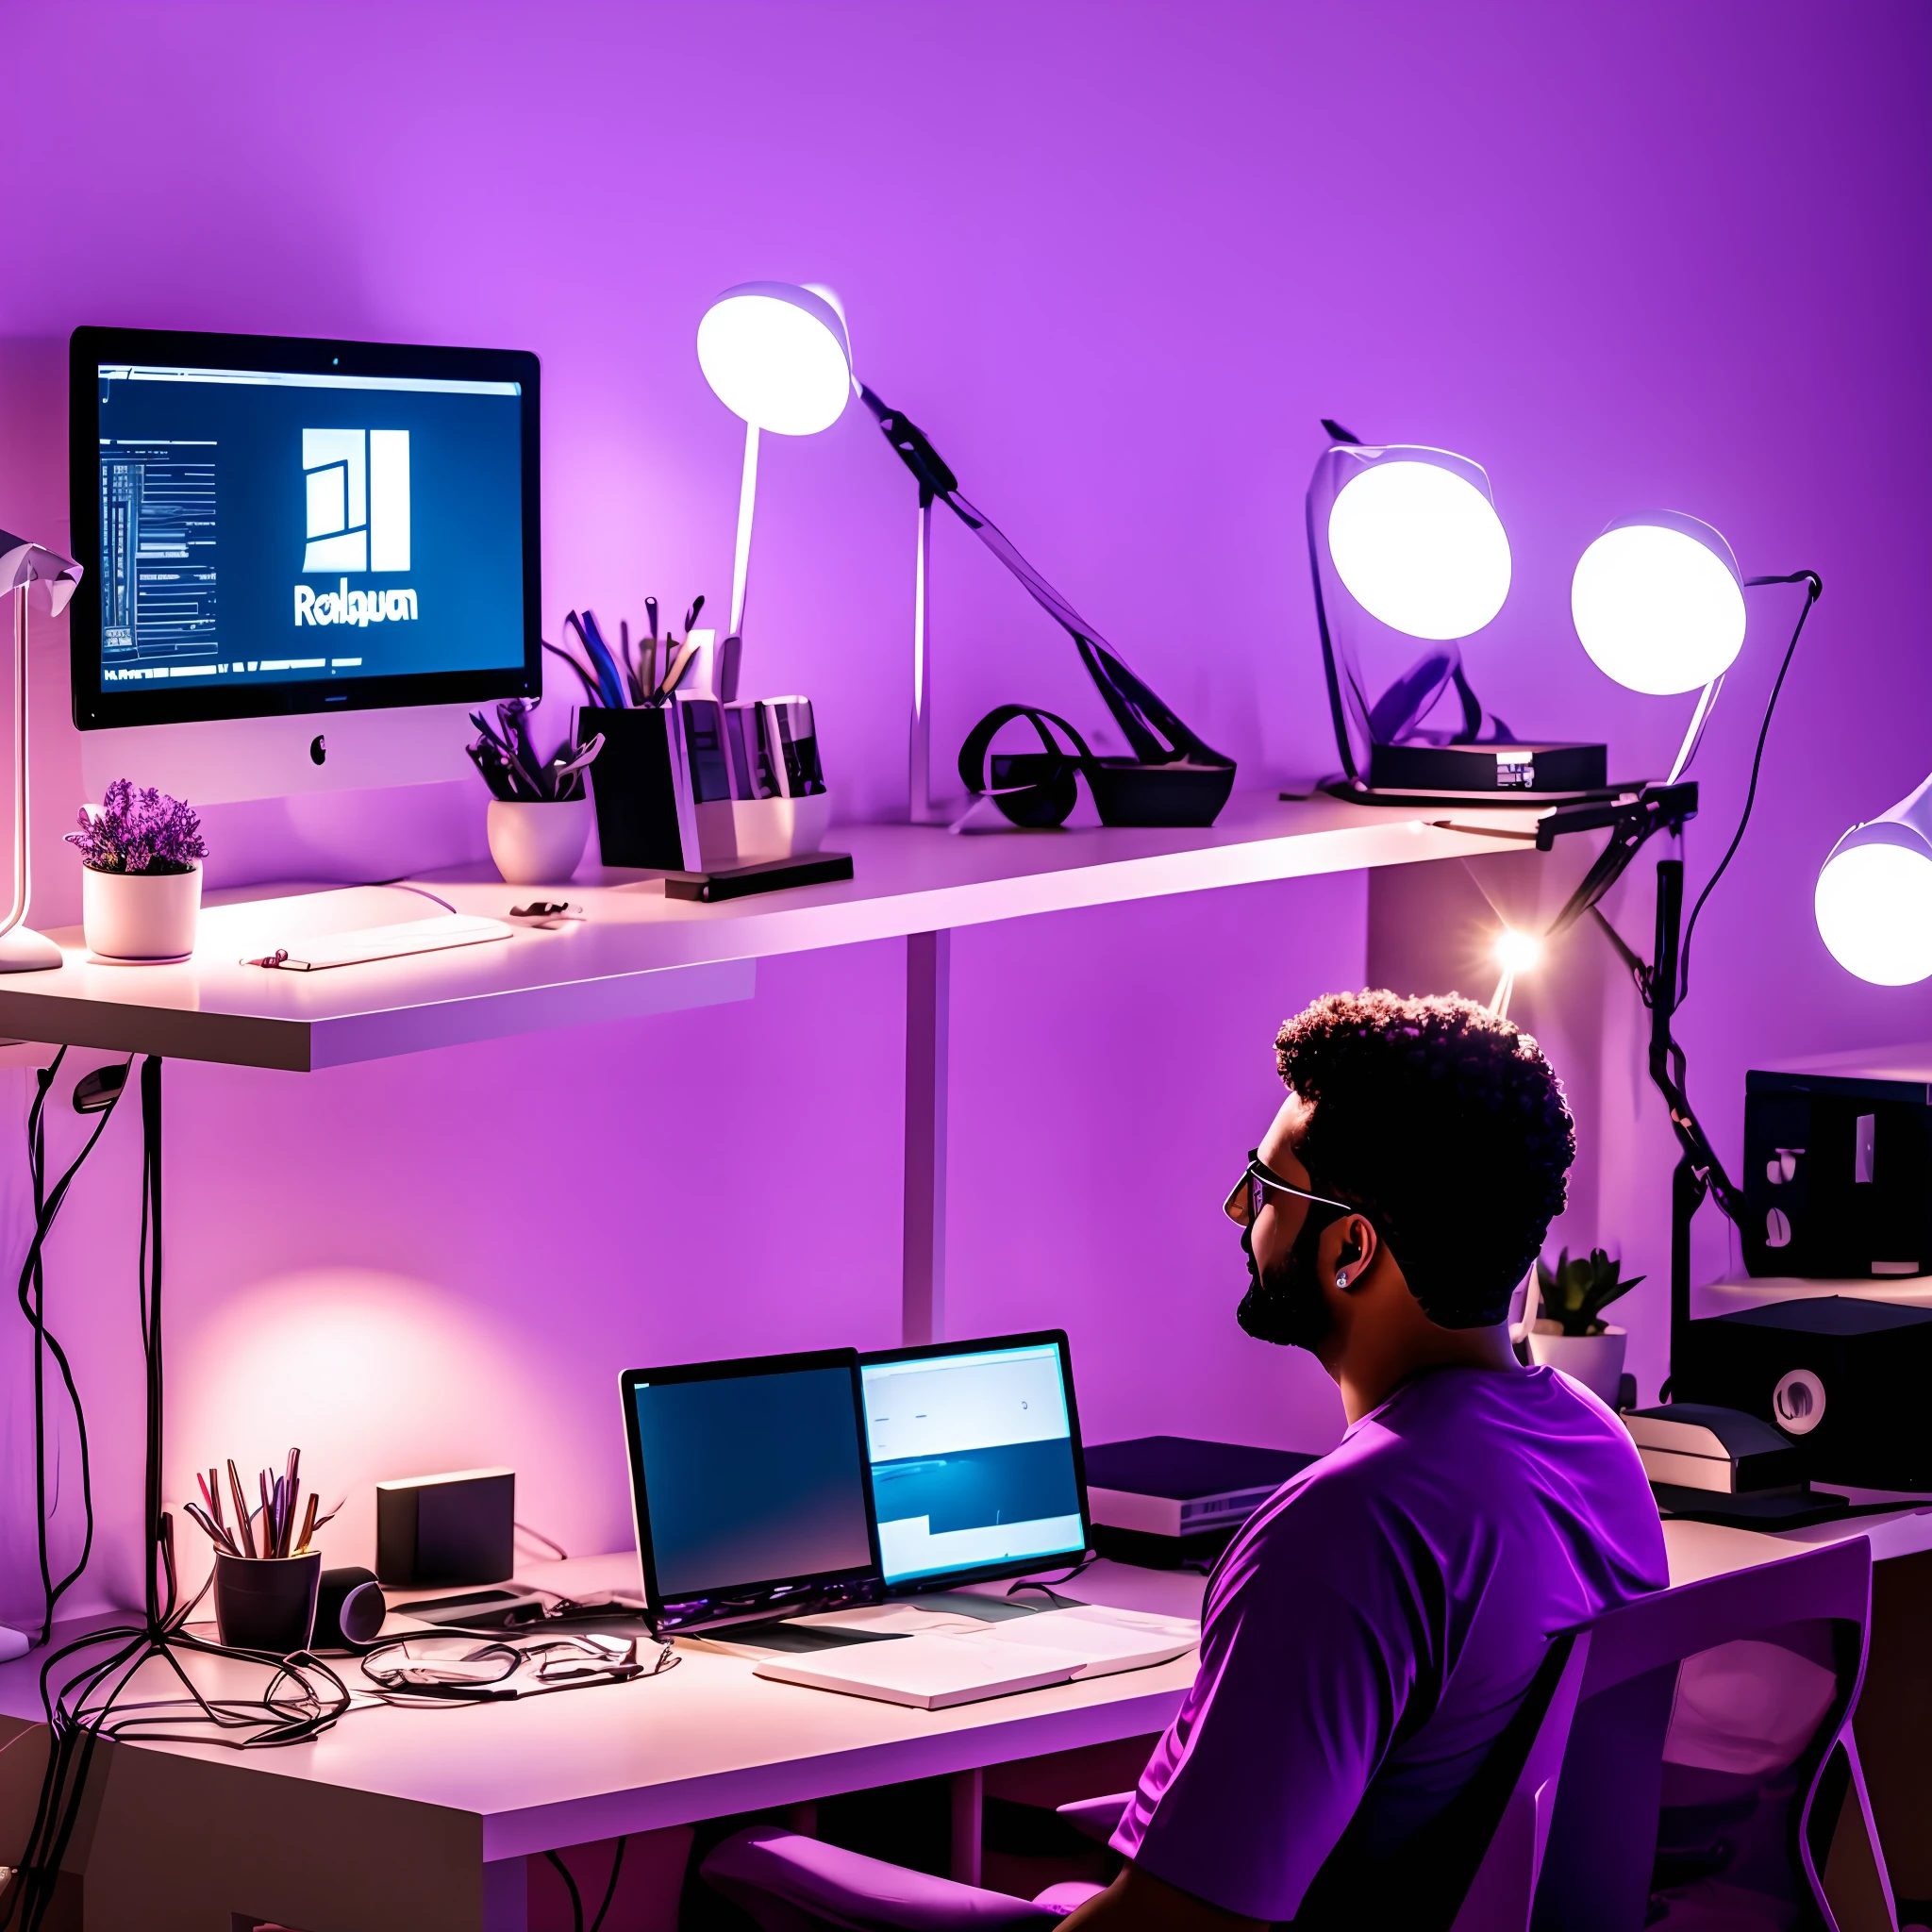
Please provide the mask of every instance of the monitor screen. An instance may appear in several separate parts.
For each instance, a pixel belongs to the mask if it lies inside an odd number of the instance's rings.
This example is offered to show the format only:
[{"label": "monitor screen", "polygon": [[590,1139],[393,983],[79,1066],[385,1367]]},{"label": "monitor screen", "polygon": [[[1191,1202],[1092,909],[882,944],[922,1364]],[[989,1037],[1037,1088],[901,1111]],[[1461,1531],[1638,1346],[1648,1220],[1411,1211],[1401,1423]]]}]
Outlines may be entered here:
[{"label": "monitor screen", "polygon": [[854,1354],[837,1352],[626,1374],[626,1394],[632,1408],[634,1472],[648,1595],[664,1626],[680,1627],[751,1614],[791,1612],[848,1597],[848,1585],[877,1594]]},{"label": "monitor screen", "polygon": [[996,1574],[1018,1574],[1061,1558],[1076,1562],[1085,1552],[1087,1532],[1077,1437],[1063,1337],[1057,1335],[864,1357],[862,1370],[872,1480],[883,1574],[887,1586],[920,1586]]},{"label": "monitor screen", "polygon": [[481,699],[537,690],[536,358],[523,354],[82,328],[73,338],[73,498],[75,554],[87,572],[73,608],[74,703],[81,727]]}]

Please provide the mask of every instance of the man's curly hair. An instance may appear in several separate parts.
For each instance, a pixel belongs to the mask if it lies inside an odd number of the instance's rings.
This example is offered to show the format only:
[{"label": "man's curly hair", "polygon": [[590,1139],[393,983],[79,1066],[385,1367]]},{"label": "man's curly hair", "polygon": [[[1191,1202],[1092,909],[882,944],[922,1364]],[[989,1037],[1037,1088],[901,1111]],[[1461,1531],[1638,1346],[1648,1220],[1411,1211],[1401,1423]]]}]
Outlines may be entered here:
[{"label": "man's curly hair", "polygon": [[1405,999],[1384,990],[1324,996],[1283,1024],[1274,1042],[1281,1078],[1313,1108],[1300,1154],[1318,1189],[1357,1204],[1390,1244],[1411,1290],[1432,1321],[1448,1329],[1491,1325],[1505,1319],[1513,1291],[1538,1255],[1551,1220],[1566,1204],[1566,1174],[1575,1154],[1574,1127],[1558,1081],[1534,1039],[1459,995]]}]

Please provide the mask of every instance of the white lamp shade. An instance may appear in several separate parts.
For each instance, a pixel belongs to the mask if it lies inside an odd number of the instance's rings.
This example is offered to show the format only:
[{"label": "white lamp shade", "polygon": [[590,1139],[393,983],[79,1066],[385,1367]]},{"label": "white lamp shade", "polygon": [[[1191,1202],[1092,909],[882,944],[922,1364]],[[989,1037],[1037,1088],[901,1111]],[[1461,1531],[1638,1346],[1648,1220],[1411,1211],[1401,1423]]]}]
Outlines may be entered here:
[{"label": "white lamp shade", "polygon": [[700,364],[712,390],[733,412],[760,430],[788,435],[809,435],[827,428],[839,418],[852,391],[852,369],[848,333],[836,305],[815,291],[789,284],[759,282],[737,286],[718,297],[701,319],[696,341]]},{"label": "white lamp shade", "polygon": [[1726,672],[1739,654],[1745,634],[1746,617],[1740,576],[1729,546],[1714,527],[1677,512],[1656,512],[1614,524],[1585,551],[1573,578],[1572,609],[1577,634],[1592,662],[1617,682],[1642,694],[1666,695],[1700,689]]},{"label": "white lamp shade", "polygon": [[1345,588],[1371,615],[1391,627],[1418,639],[1446,641],[1467,637],[1489,624],[1501,608],[1510,586],[1511,561],[1507,538],[1489,496],[1464,475],[1428,460],[1403,458],[1364,468],[1342,488],[1328,514],[1328,551]]},{"label": "white lamp shade", "polygon": [[1854,827],[1840,840],[1823,866],[1815,888],[1814,909],[1821,937],[1840,966],[1870,983],[1892,986],[1913,984],[1932,976],[1932,778],[1881,819]]}]

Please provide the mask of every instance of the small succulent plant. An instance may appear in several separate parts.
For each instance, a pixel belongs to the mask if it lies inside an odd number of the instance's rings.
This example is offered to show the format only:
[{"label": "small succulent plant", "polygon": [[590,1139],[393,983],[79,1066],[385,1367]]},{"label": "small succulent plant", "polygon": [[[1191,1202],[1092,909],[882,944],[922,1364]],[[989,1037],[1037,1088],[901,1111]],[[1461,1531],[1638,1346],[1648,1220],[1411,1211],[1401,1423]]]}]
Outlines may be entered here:
[{"label": "small succulent plant", "polygon": [[186,803],[153,789],[139,790],[125,778],[111,782],[98,809],[81,808],[77,830],[65,836],[66,841],[76,846],[87,868],[100,873],[153,875],[188,873],[208,855],[196,812]]},{"label": "small succulent plant", "polygon": [[1587,1259],[1571,1260],[1565,1247],[1554,1270],[1539,1257],[1537,1265],[1542,1316],[1557,1322],[1566,1337],[1584,1337],[1603,1334],[1606,1326],[1600,1316],[1607,1306],[1640,1284],[1645,1276],[1621,1277],[1621,1261],[1612,1260],[1603,1249],[1593,1249]]}]

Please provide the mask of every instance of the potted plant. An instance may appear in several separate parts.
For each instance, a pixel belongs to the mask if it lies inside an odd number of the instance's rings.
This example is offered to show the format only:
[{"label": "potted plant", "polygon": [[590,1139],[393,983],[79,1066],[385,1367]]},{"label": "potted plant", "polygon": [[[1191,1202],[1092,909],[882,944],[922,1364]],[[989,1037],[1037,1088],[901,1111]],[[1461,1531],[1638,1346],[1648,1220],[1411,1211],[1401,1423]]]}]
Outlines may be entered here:
[{"label": "potted plant", "polygon": [[591,822],[591,808],[582,774],[604,745],[601,734],[580,743],[575,727],[546,760],[537,754],[529,726],[535,704],[514,697],[496,706],[497,726],[493,728],[480,711],[470,715],[481,737],[465,749],[491,791],[486,830],[491,857],[505,881],[517,884],[567,882],[582,858]]},{"label": "potted plant", "polygon": [[83,863],[83,929],[89,951],[104,959],[155,962],[187,958],[194,948],[206,850],[197,815],[188,804],[153,789],[139,790],[124,777],[108,785],[101,807],[81,808],[77,830],[65,836],[79,851]]},{"label": "potted plant", "polygon": [[1572,1261],[1565,1247],[1554,1270],[1539,1257],[1537,1272],[1541,1312],[1527,1340],[1533,1360],[1564,1371],[1614,1408],[1624,1370],[1627,1331],[1602,1321],[1602,1309],[1641,1283],[1645,1276],[1621,1277],[1621,1264],[1601,1249],[1591,1249],[1588,1258]]}]

